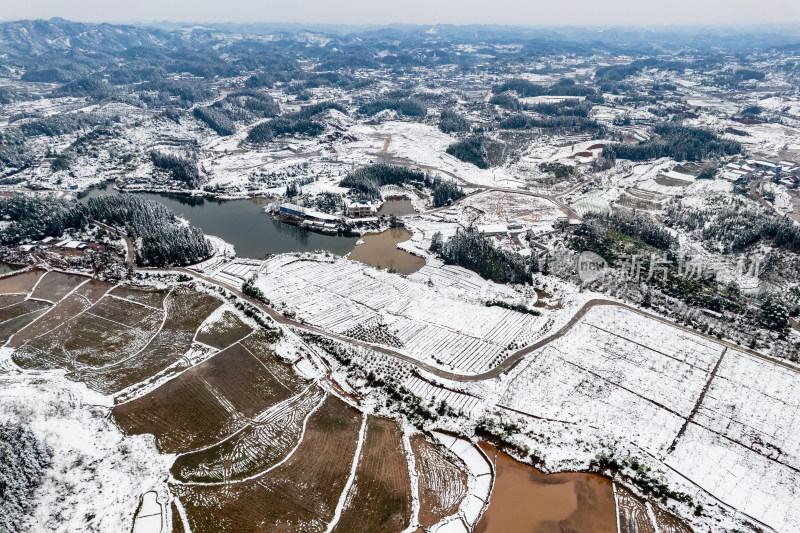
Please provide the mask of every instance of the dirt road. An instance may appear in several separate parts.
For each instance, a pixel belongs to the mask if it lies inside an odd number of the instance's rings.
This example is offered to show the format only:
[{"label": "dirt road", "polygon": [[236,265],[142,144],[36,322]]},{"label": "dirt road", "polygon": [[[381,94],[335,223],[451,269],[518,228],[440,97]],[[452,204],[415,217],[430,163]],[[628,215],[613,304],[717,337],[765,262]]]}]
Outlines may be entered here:
[{"label": "dirt road", "polygon": [[[409,363],[438,377],[458,382],[475,382],[494,379],[509,371],[528,355],[565,335],[594,307],[611,306],[619,307],[651,319],[699,336],[712,341],[726,348],[735,350],[761,360],[776,364],[799,373],[798,367],[787,362],[775,359],[755,351],[675,323],[669,320],[626,304],[604,299],[594,299],[585,303],[567,323],[554,333],[536,342],[513,353],[496,367],[480,374],[461,374],[445,370],[419,361],[411,356],[387,347],[362,341],[338,334],[285,317],[279,312],[257,300],[244,295],[239,288],[225,285],[227,289],[258,307],[280,324],[337,340],[345,343],[364,347]],[[221,284],[217,280],[187,269],[177,269],[182,272],[199,278],[216,285]]]}]

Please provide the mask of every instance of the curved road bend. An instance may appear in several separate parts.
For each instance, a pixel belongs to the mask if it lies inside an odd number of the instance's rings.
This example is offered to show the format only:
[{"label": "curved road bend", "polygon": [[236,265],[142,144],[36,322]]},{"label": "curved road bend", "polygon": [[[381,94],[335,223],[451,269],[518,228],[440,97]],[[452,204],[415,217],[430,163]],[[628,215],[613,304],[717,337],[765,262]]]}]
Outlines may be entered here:
[{"label": "curved road bend", "polygon": [[[648,318],[704,338],[723,346],[762,360],[781,366],[796,372],[800,372],[799,368],[787,362],[775,359],[755,351],[692,329],[626,304],[605,299],[594,299],[585,303],[567,323],[554,333],[528,346],[516,351],[491,370],[478,374],[461,374],[447,371],[420,361],[408,355],[390,348],[362,341],[321,329],[286,317],[274,309],[253,298],[244,295],[239,288],[225,284],[225,288],[261,309],[280,324],[338,340],[345,343],[361,346],[386,355],[405,361],[438,377],[457,382],[474,382],[495,379],[510,370],[526,356],[565,335],[593,308],[603,306],[613,306],[622,308]],[[216,285],[220,285],[219,281],[205,275],[179,267],[179,271],[199,278]]]},{"label": "curved road bend", "polygon": [[[456,382],[474,382],[497,378],[512,368],[527,355],[560,338],[570,331],[592,308],[600,306],[616,306],[638,314],[642,316],[685,331],[755,358],[778,365],[796,372],[800,372],[799,368],[787,362],[770,357],[755,351],[692,329],[654,314],[648,313],[630,305],[605,299],[594,299],[586,302],[568,322],[553,334],[513,353],[496,367],[484,373],[468,375],[450,372],[427,364],[405,354],[386,347],[362,341],[327,331],[286,317],[277,311],[257,300],[243,294],[240,288],[224,285],[235,294],[260,308],[278,323],[336,339],[343,342],[365,347],[410,363],[436,376]],[[128,248],[127,261],[134,266],[134,244],[128,235],[112,227],[94,220],[98,225],[114,232],[125,240]],[[215,285],[220,285],[221,282],[203,274],[184,268],[176,268],[175,270],[197,277]],[[136,270],[151,271],[160,269],[137,268],[133,266]]]}]

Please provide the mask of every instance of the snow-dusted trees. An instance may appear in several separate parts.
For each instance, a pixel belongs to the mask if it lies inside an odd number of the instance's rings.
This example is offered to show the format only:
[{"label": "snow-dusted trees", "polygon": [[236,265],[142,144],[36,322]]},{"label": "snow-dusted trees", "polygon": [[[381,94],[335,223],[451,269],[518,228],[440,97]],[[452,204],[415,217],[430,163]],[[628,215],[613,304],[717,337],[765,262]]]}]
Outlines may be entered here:
[{"label": "snow-dusted trees", "polygon": [[200,228],[182,224],[171,210],[162,204],[151,200],[128,194],[90,198],[84,208],[88,217],[121,227],[134,239],[141,239],[140,246],[136,251],[136,263],[141,266],[181,266],[201,261],[211,255],[212,249]]},{"label": "snow-dusted trees", "polygon": [[488,168],[501,162],[503,158],[503,145],[498,141],[493,140],[481,135],[475,135],[470,137],[456,142],[447,147],[446,152],[451,155],[465,162],[471,163],[479,168],[484,169]]},{"label": "snow-dusted trees", "polygon": [[352,189],[358,198],[366,200],[377,200],[381,198],[380,188],[385,185],[410,185],[416,188],[431,188],[434,207],[446,205],[464,196],[463,190],[454,183],[419,171],[403,167],[380,163],[359,168],[350,173],[340,182],[340,186]]},{"label": "snow-dusted trees", "polygon": [[219,135],[225,136],[235,134],[237,122],[250,123],[257,119],[277,116],[281,110],[278,105],[270,95],[253,88],[247,88],[228,95],[223,99],[205,107],[196,107],[193,112],[195,117],[204,122]]},{"label": "snow-dusted trees", "polygon": [[23,532],[23,517],[35,507],[34,491],[42,484],[43,472],[51,465],[52,450],[38,440],[32,432],[21,425],[10,423],[0,423],[0,531],[7,533]]},{"label": "snow-dusted trees", "polygon": [[432,183],[431,187],[432,191],[432,198],[434,207],[439,207],[451,204],[453,202],[461,198],[465,195],[462,188],[452,181],[448,181],[438,178],[432,178]]},{"label": "snow-dusted trees", "polygon": [[299,135],[313,137],[321,134],[325,128],[324,124],[313,120],[312,117],[327,110],[334,109],[342,113],[346,113],[346,109],[341,105],[334,102],[323,102],[302,107],[298,112],[286,114],[273,120],[256,125],[248,134],[247,141],[256,144],[262,144],[270,142],[276,137],[283,135]]},{"label": "snow-dusted trees", "polygon": [[359,168],[350,173],[340,182],[341,186],[354,190],[359,197],[368,200],[375,200],[380,198],[380,187],[387,185],[402,185],[408,183],[424,183],[426,177],[425,173],[407,168],[381,163]]},{"label": "snow-dusted trees", "polygon": [[771,295],[767,294],[759,310],[759,319],[762,325],[771,330],[783,330],[787,328],[789,324],[789,310],[779,299]]},{"label": "snow-dusted trees", "polygon": [[657,136],[647,141],[635,145],[625,144],[607,144],[603,151],[603,157],[611,159],[626,159],[634,161],[671,157],[679,161],[699,161],[709,157],[715,157],[738,154],[741,150],[741,146],[738,142],[720,137],[708,129],[692,127],[669,123],[662,123],[655,126],[654,132]]},{"label": "snow-dusted trees", "polygon": [[518,99],[508,92],[503,92],[505,93],[496,94],[491,97],[490,103],[498,106],[512,111],[516,111],[520,109],[521,105]]},{"label": "snow-dusted trees", "polygon": [[647,217],[641,216],[634,212],[630,214],[623,212],[616,212],[605,215],[589,214],[585,217],[585,224],[598,224],[607,229],[613,230],[641,241],[656,248],[667,250],[672,246],[677,244],[677,239],[663,226]]},{"label": "snow-dusted trees", "polygon": [[60,236],[66,229],[78,227],[84,222],[84,214],[76,208],[77,204],[54,198],[41,196],[17,196],[0,199],[0,218],[10,222],[0,230],[0,241],[4,244],[15,244],[26,241],[39,239],[49,236]]},{"label": "snow-dusted trees", "polygon": [[81,229],[93,219],[123,228],[137,242],[136,261],[140,266],[180,266],[197,262],[206,258],[212,253],[211,247],[200,229],[182,223],[165,205],[141,197],[126,194],[92,198],[83,204],[68,200],[44,197],[17,197],[0,199],[0,217],[9,222],[0,232],[0,242],[5,245],[40,239],[49,236],[58,237],[70,229]]},{"label": "snow-dusted trees", "polygon": [[196,159],[192,156],[184,156],[176,154],[153,151],[150,155],[152,161],[155,167],[169,172],[174,180],[180,181],[185,183],[192,188],[197,188],[201,183],[200,176]]},{"label": "snow-dusted trees", "polygon": [[693,208],[684,206],[681,202],[677,201],[667,205],[667,223],[692,232],[704,241],[708,247],[721,250],[726,253],[740,251],[761,241],[770,241],[777,246],[784,247],[796,252],[800,252],[800,227],[786,217],[779,218],[761,209],[732,205],[721,208]]},{"label": "snow-dusted trees", "polygon": [[427,106],[419,100],[413,97],[405,98],[393,98],[389,98],[379,99],[363,105],[359,109],[359,113],[369,116],[385,110],[392,110],[401,115],[416,117],[424,117],[427,113]]},{"label": "snow-dusted trees", "polygon": [[470,130],[470,124],[467,119],[452,108],[447,108],[442,111],[440,117],[439,129],[444,133],[461,132],[465,132]]},{"label": "snow-dusted trees", "polygon": [[496,248],[486,236],[473,228],[469,228],[465,231],[460,230],[447,241],[442,242],[441,234],[432,236],[432,248],[447,264],[455,264],[473,271],[485,278],[500,283],[523,283],[527,278],[526,268],[522,258],[510,252]]}]

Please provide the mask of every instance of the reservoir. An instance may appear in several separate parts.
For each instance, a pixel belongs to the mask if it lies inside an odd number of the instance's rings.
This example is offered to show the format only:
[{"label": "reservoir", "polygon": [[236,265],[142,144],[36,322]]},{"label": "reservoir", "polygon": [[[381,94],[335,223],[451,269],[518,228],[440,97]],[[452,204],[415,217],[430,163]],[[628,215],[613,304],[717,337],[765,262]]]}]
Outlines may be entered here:
[{"label": "reservoir", "polygon": [[[261,198],[234,200],[220,200],[179,195],[156,193],[133,193],[161,203],[180,216],[201,229],[205,234],[219,237],[234,246],[238,257],[257,259],[262,259],[271,254],[298,252],[326,251],[339,255],[346,255],[355,245],[358,237],[322,234],[273,220],[268,214],[262,212],[271,201]],[[110,187],[104,189],[95,188],[88,191],[81,201],[94,197],[106,196],[120,193]]]}]

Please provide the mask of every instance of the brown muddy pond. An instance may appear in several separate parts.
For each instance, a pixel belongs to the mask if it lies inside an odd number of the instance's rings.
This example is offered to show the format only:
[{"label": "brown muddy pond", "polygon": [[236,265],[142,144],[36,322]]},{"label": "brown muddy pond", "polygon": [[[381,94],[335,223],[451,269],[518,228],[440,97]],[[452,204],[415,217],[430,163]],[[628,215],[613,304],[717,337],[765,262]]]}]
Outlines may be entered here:
[{"label": "brown muddy pond", "polygon": [[[611,481],[599,475],[578,473],[544,474],[533,467],[519,462],[501,451],[495,458],[496,478],[489,507],[475,529],[475,533],[560,533],[566,531],[573,533],[617,533],[616,508]],[[482,444],[483,448],[491,458],[497,452],[493,447]]]},{"label": "brown muddy pond", "polygon": [[392,215],[399,216],[417,214],[410,199],[403,197],[399,198],[390,198],[385,201],[377,211],[377,216],[384,215],[388,216]]},{"label": "brown muddy pond", "polygon": [[45,272],[44,270],[32,270],[25,272],[5,277],[0,280],[0,293],[13,293],[30,292],[38,280]]},{"label": "brown muddy pond", "polygon": [[411,233],[403,228],[391,228],[379,233],[368,233],[363,236],[364,243],[357,245],[350,254],[348,258],[380,269],[392,269],[402,274],[411,274],[421,269],[425,264],[425,260],[400,249],[395,245],[411,239]]}]

